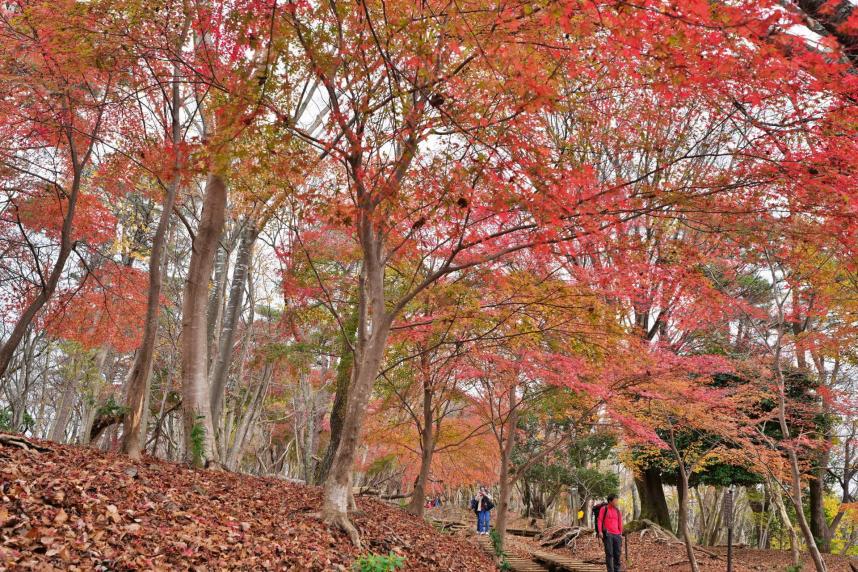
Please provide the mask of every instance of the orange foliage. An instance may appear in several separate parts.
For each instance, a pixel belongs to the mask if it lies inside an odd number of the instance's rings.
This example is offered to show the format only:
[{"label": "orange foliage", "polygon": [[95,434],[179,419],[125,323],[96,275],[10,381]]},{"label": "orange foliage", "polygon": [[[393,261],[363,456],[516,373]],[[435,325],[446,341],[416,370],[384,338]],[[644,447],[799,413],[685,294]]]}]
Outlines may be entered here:
[{"label": "orange foliage", "polygon": [[110,263],[87,275],[82,285],[75,290],[65,292],[57,297],[44,318],[46,330],[53,336],[74,341],[86,348],[92,348],[108,345],[120,353],[128,352],[137,348],[141,342],[143,323],[147,305],[148,273],[133,268]]},{"label": "orange foliage", "polygon": [[[432,494],[442,490],[476,483],[491,484],[497,482],[499,467],[497,447],[491,436],[480,429],[481,420],[466,409],[461,415],[445,419],[438,436],[426,493]],[[369,452],[359,465],[358,470],[365,471],[374,462],[387,457],[395,458],[396,467],[402,471],[402,483],[405,489],[410,489],[420,470],[420,438],[413,423],[395,417],[390,410],[377,408],[367,417],[365,444]]]},{"label": "orange foliage", "polygon": [[[81,193],[78,198],[73,223],[72,240],[86,242],[90,244],[107,244],[115,238],[116,218],[96,195]],[[28,198],[18,206],[19,219],[24,226],[43,232],[52,239],[59,240],[68,206],[68,199],[49,192],[43,192]]]}]

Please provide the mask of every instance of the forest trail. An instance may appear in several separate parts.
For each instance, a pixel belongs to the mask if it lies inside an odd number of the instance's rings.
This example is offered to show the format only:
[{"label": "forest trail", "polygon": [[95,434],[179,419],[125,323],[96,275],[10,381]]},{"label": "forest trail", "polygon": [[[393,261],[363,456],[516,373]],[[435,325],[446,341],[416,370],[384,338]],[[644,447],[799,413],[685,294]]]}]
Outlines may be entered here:
[{"label": "forest trail", "polygon": [[[637,532],[625,537],[624,550],[624,570],[631,572],[690,572],[684,546],[680,543],[667,543],[656,540],[649,535],[642,536]],[[591,534],[580,537],[573,548],[543,548],[529,538],[514,537],[508,541],[509,551],[517,555],[525,554],[544,564],[550,559],[571,559],[586,563],[595,571],[604,571],[604,564],[596,564],[605,560],[601,542]],[[791,563],[789,550],[763,550],[744,547],[735,547],[734,572],[782,572],[788,569]],[[726,547],[705,547],[717,558],[708,557],[702,553],[697,557],[701,572],[723,572],[726,567]],[[837,555],[825,555],[829,572],[850,572],[850,558]],[[813,569],[806,554],[804,571]],[[625,543],[628,548],[626,561]]]},{"label": "forest trail", "polygon": [[[522,572],[549,570],[565,572],[601,572],[604,568],[604,557],[601,543],[591,533],[580,536],[574,548],[546,548],[533,538],[533,530],[514,527],[509,528],[505,546],[511,569]],[[655,539],[649,535],[634,533],[626,538],[629,559],[625,564],[629,572],[687,572],[689,568],[684,553],[684,545],[675,543],[669,544]],[[762,550],[743,547],[735,547],[734,571],[739,572],[765,572],[786,570],[790,564],[789,552],[782,550]],[[447,511],[443,518],[433,519],[433,526],[448,534],[473,535],[473,523],[469,521],[467,511]],[[714,572],[723,570],[726,564],[726,547],[705,547],[716,558],[701,556],[699,562],[701,570]],[[858,564],[853,558],[835,555],[826,555],[825,559],[831,572],[854,572],[855,568],[850,568],[850,563]],[[489,536],[475,536],[476,540],[490,556],[495,557]],[[810,569],[810,563],[805,561],[805,569]]]},{"label": "forest trail", "polygon": [[[507,562],[512,572],[547,572],[549,569],[543,566],[532,559],[519,556],[513,556],[511,555],[507,557]],[[494,556],[494,551],[491,542],[491,538],[486,535],[481,535],[476,537],[478,543],[489,555]]]},{"label": "forest trail", "polygon": [[[507,545],[510,549],[507,555],[507,562],[513,572],[539,572],[551,570],[559,572],[602,572],[604,566],[585,562],[570,557],[541,550],[534,550],[532,544],[521,542],[521,538],[532,536],[532,531],[512,528],[507,530]],[[462,521],[448,520],[438,520],[433,523],[437,528],[455,533],[460,533],[471,528],[468,524]],[[478,543],[490,556],[494,557],[494,550],[490,536],[482,535],[476,537]]]},{"label": "forest trail", "polygon": [[124,457],[87,448],[35,441],[45,452],[0,443],[0,570],[319,570],[350,571],[355,560],[364,554],[396,554],[406,559],[406,570],[489,572],[496,570],[490,558],[472,541],[441,534],[425,521],[377,500],[360,497],[354,521],[363,536],[364,550],[355,549],[343,533],[326,525],[314,516],[321,504],[321,489],[283,481],[219,471],[196,470],[148,457],[136,464]]}]

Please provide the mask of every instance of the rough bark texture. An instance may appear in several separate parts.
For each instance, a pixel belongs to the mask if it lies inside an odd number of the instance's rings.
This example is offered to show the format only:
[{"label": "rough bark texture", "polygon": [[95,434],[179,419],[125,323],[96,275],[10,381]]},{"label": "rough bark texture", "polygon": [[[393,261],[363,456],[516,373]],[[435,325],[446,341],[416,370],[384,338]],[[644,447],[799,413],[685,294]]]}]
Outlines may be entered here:
[{"label": "rough bark texture", "polygon": [[217,174],[210,174],[206,186],[201,218],[193,244],[187,279],[184,290],[182,317],[182,386],[186,455],[186,459],[200,466],[210,461],[217,461],[211,410],[210,388],[208,384],[207,311],[209,289],[215,254],[225,221],[226,189],[224,180]]},{"label": "rough bark texture", "polygon": [[336,371],[335,394],[330,415],[330,440],[325,454],[316,469],[316,482],[323,483],[327,477],[337,448],[339,444],[348,403],[348,396],[353,374],[354,356],[351,345],[355,343],[355,334],[357,329],[359,316],[356,305],[355,310],[351,312],[348,319],[343,326],[344,331],[341,333],[340,356]]},{"label": "rough bark texture", "polygon": [[504,545],[507,526],[507,515],[512,487],[514,483],[510,465],[515,442],[515,433],[518,419],[517,398],[515,388],[511,388],[509,394],[509,413],[505,426],[505,438],[502,443],[501,453],[499,498],[497,504],[497,515],[495,528],[499,538],[501,550]]},{"label": "rough bark texture", "polygon": [[355,370],[340,440],[325,484],[322,514],[325,520],[344,529],[355,546],[361,547],[359,534],[347,517],[352,487],[352,470],[369,399],[378,373],[392,322],[392,316],[385,311],[384,282],[384,269],[382,263],[382,238],[373,228],[369,214],[363,212],[360,227],[360,234],[364,256],[364,266],[360,283],[360,294],[358,330]]},{"label": "rough bark texture", "polygon": [[423,417],[420,434],[421,458],[421,466],[411,499],[407,509],[412,515],[423,516],[425,507],[424,500],[426,493],[426,487],[430,473],[435,444],[434,425],[434,418],[432,404],[432,391],[428,381],[424,380],[422,409]]},{"label": "rough bark texture", "polygon": [[661,475],[657,469],[653,468],[646,468],[635,476],[635,484],[639,494],[641,504],[640,517],[654,522],[667,529],[672,529],[669,511],[664,493]]},{"label": "rough bark texture", "polygon": [[823,503],[824,499],[824,479],[829,456],[823,452],[818,455],[817,462],[819,466],[814,469],[808,484],[808,501],[810,512],[810,527],[819,549],[823,553],[831,553],[831,539],[828,533],[828,523],[825,515]]}]

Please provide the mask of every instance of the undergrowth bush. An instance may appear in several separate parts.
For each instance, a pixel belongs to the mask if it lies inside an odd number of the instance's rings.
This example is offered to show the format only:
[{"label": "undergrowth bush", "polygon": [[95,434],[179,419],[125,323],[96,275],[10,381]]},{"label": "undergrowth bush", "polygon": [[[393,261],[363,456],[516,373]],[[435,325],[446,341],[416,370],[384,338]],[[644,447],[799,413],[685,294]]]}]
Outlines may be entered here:
[{"label": "undergrowth bush", "polygon": [[369,554],[364,555],[354,562],[353,569],[357,572],[391,572],[404,567],[406,559],[391,552],[387,555]]}]

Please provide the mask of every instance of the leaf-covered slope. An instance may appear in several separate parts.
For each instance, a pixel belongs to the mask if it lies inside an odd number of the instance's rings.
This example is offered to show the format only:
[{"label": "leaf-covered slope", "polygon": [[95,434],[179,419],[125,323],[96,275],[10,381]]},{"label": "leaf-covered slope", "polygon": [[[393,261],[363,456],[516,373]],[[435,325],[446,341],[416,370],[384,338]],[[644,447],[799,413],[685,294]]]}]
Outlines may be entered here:
[{"label": "leaf-covered slope", "polygon": [[[46,453],[0,445],[0,570],[36,569],[41,570],[223,570],[348,570],[358,554],[344,534],[325,525],[312,514],[320,509],[321,490],[270,478],[258,478],[225,472],[199,471],[149,458],[136,465],[123,457],[84,448],[41,443],[50,448]],[[371,499],[357,499],[362,513],[353,519],[361,533],[367,551],[385,554],[392,550],[407,558],[407,570],[449,570],[488,571],[496,569],[477,547],[469,542],[438,534],[430,525],[400,510]]]}]

